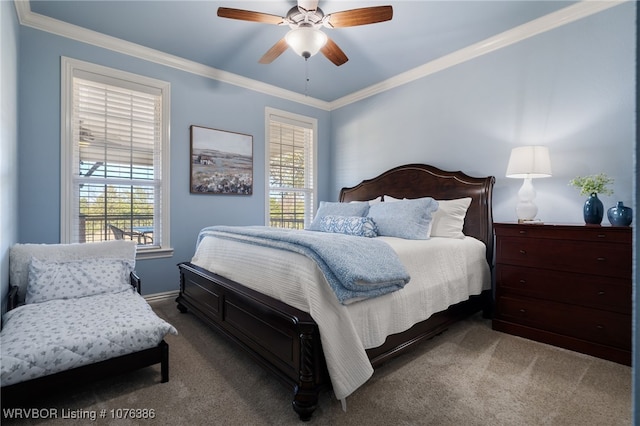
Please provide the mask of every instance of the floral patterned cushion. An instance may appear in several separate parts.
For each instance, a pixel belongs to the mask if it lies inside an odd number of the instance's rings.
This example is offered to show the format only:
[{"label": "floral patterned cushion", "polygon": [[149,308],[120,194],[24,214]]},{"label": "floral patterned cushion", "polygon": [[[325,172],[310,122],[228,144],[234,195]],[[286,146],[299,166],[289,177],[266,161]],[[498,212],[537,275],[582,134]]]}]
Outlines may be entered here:
[{"label": "floral patterned cushion", "polygon": [[325,232],[338,233],[366,237],[375,237],[378,235],[376,226],[372,219],[368,217],[350,216],[326,215],[321,218],[319,230]]},{"label": "floral patterned cushion", "polygon": [[89,259],[69,261],[43,261],[33,257],[29,266],[26,304],[38,303],[56,299],[70,299],[107,293],[115,293],[130,289],[129,277],[133,269],[129,261],[122,259]]},{"label": "floral patterned cushion", "polygon": [[11,247],[9,255],[9,285],[18,288],[17,300],[18,304],[24,304],[28,285],[28,276],[29,268],[32,258],[36,258],[42,261],[66,261],[90,259],[125,259],[135,268],[137,245],[136,241],[124,240],[111,240],[98,242],[66,244],[37,244],[31,243],[15,244]]}]

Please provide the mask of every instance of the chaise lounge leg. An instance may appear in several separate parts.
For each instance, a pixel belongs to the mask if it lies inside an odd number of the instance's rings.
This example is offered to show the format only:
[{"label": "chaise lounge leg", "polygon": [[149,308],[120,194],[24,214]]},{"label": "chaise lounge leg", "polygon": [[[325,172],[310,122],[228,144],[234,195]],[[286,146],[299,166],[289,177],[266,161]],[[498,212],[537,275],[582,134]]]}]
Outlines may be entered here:
[{"label": "chaise lounge leg", "polygon": [[169,348],[168,344],[164,341],[160,342],[161,358],[161,383],[165,383],[169,381]]}]

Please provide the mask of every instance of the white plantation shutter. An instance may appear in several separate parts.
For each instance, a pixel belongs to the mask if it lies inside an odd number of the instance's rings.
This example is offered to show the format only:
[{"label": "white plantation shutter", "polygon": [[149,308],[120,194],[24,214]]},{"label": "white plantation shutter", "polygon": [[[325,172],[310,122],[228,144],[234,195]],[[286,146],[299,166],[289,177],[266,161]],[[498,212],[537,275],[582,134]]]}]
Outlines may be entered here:
[{"label": "white plantation shutter", "polygon": [[316,197],[315,180],[315,141],[317,129],[316,119],[309,118],[267,108],[267,176],[268,188],[267,225],[277,227],[301,229],[309,225],[313,217]]},{"label": "white plantation shutter", "polygon": [[168,86],[155,86],[141,77],[121,74],[109,75],[102,66],[98,73],[88,63],[87,67],[72,67],[68,70],[67,131],[63,141],[66,145],[64,166],[67,189],[63,203],[68,209],[63,218],[63,235],[71,242],[103,241],[122,238],[135,240],[143,248],[159,248],[169,243],[165,220],[168,216],[164,206],[166,171],[165,162],[168,133],[164,115],[166,106],[163,97],[168,95]]}]

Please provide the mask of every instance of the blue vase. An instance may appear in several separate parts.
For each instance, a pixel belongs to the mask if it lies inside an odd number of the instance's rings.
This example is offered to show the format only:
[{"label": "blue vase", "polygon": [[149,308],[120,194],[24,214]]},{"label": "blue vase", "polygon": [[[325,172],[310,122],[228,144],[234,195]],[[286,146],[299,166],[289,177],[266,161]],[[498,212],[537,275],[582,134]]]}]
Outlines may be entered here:
[{"label": "blue vase", "polygon": [[585,223],[589,225],[600,225],[602,221],[604,213],[604,209],[603,204],[598,198],[596,193],[591,193],[590,197],[585,202],[583,211],[584,219]]},{"label": "blue vase", "polygon": [[624,206],[622,201],[618,201],[616,206],[609,208],[607,212],[607,216],[609,221],[611,225],[616,226],[629,226],[632,221],[632,216],[633,212],[631,208]]}]

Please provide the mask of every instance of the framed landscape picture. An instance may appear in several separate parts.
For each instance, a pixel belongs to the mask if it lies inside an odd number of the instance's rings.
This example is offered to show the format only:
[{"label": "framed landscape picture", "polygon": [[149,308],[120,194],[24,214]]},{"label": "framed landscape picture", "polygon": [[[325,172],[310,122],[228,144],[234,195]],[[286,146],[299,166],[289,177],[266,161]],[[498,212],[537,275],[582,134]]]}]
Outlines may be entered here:
[{"label": "framed landscape picture", "polygon": [[220,130],[192,125],[190,129],[191,140],[190,173],[190,192],[201,194],[217,194],[252,195],[253,185],[253,136],[239,133]]}]

